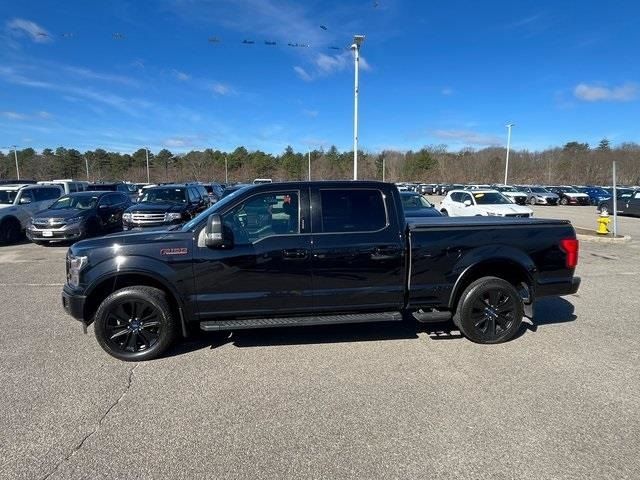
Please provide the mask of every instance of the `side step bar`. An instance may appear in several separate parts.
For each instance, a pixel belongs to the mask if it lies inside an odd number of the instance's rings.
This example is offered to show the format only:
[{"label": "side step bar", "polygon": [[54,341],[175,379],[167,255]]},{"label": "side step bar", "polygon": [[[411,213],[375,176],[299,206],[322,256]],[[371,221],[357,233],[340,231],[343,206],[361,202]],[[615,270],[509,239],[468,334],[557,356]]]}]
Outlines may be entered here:
[{"label": "side step bar", "polygon": [[421,323],[436,323],[449,321],[452,317],[452,313],[447,311],[441,311],[433,310],[431,311],[418,311],[413,313],[414,318]]},{"label": "side step bar", "polygon": [[402,312],[396,312],[368,313],[358,314],[328,315],[324,316],[320,315],[293,317],[267,318],[236,320],[204,321],[199,323],[201,330],[208,331],[233,330],[243,329],[266,328],[294,326],[304,326],[357,323],[403,321]]}]

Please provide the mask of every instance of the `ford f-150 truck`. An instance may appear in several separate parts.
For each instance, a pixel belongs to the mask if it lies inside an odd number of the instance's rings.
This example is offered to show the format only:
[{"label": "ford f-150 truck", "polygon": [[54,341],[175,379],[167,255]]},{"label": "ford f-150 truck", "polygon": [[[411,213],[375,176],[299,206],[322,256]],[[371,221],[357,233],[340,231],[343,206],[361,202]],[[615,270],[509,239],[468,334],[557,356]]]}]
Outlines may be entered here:
[{"label": "ford f-150 truck", "polygon": [[452,320],[464,336],[478,343],[498,343],[511,339],[519,330],[523,316],[532,316],[534,299],[542,296],[575,294],[581,281],[573,275],[578,260],[578,241],[569,221],[525,218],[472,217],[468,218],[406,218],[397,188],[390,183],[362,182],[304,182],[264,184],[244,187],[232,193],[185,224],[161,231],[117,234],[75,243],[67,253],[67,280],[62,293],[62,303],[67,312],[86,326],[93,322],[98,342],[108,354],[126,361],[145,360],[160,356],[178,336],[187,336],[193,326],[209,332],[254,328],[390,321],[414,318],[422,322]]}]

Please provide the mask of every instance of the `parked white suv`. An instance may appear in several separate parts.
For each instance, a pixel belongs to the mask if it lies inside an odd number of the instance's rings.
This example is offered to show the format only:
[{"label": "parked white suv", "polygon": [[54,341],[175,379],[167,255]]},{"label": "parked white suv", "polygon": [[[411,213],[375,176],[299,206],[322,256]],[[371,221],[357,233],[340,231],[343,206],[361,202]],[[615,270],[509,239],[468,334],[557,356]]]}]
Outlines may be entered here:
[{"label": "parked white suv", "polygon": [[58,185],[63,189],[63,193],[66,194],[81,192],[87,190],[87,187],[90,183],[86,181],[81,181],[69,179],[57,179],[50,181],[42,181],[36,182],[40,185]]},{"label": "parked white suv", "polygon": [[25,229],[27,222],[33,214],[49,207],[58,198],[63,194],[63,190],[59,185],[17,184],[11,184],[9,185],[0,185],[0,244],[4,244],[17,242],[21,237]]},{"label": "parked white suv", "polygon": [[515,204],[499,192],[495,190],[488,189],[486,190],[475,190],[471,191],[459,190],[453,190],[447,193],[446,197],[442,201],[439,208],[442,213],[449,216],[490,216],[513,217],[533,217],[533,212],[530,208]]}]

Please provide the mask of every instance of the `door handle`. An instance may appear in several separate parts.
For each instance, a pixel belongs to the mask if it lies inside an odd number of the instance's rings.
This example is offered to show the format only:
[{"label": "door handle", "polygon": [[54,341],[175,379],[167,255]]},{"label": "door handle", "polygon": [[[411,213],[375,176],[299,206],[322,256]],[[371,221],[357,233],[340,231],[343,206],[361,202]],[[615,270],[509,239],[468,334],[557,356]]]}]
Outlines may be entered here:
[{"label": "door handle", "polygon": [[400,251],[397,247],[375,247],[371,256],[371,260],[390,260],[398,258]]},{"label": "door handle", "polygon": [[306,259],[308,256],[308,251],[305,249],[286,249],[282,252],[284,260],[285,259],[296,260]]}]

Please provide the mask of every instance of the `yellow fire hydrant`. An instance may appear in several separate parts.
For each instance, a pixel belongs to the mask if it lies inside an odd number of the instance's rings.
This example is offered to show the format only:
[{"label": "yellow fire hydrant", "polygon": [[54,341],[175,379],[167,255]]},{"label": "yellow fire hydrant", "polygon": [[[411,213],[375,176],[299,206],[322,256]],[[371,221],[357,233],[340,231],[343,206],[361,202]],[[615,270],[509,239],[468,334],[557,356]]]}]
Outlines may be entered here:
[{"label": "yellow fire hydrant", "polygon": [[609,215],[606,213],[601,213],[598,219],[597,218],[598,227],[596,232],[600,235],[606,235],[610,233],[608,227],[610,220]]}]

